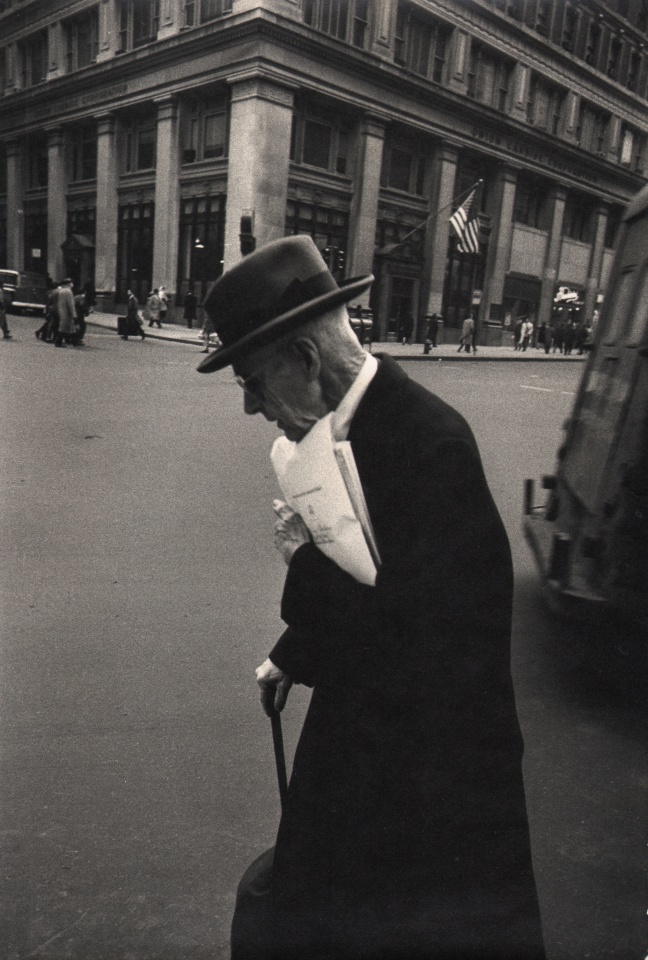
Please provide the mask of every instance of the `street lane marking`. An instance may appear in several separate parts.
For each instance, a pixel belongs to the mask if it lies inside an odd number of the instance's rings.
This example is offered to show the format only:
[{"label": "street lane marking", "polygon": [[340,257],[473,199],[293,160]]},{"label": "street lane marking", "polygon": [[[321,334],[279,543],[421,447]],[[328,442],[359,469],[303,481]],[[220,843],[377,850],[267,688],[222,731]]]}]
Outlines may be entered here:
[{"label": "street lane marking", "polygon": [[543,392],[555,392],[550,388],[544,388],[532,385],[519,385],[521,389],[526,389],[538,391]]}]

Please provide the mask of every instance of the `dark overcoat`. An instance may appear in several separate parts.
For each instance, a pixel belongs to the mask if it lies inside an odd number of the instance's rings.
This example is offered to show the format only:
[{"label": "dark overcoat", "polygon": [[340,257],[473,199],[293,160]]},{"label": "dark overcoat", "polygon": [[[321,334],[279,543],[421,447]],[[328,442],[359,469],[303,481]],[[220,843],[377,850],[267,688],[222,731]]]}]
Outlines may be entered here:
[{"label": "dark overcoat", "polygon": [[278,957],[402,960],[453,958],[536,960],[544,955],[530,849],[521,767],[523,749],[510,674],[512,566],[507,536],[490,494],[473,434],[459,413],[410,379],[390,357],[380,357],[379,368],[352,421],[349,434],[382,560],[374,589],[360,584],[309,543],[298,549],[290,563],[282,600],[282,617],[289,626],[270,655],[275,665],[314,690],[298,746],[275,849],[273,889],[279,936]]}]

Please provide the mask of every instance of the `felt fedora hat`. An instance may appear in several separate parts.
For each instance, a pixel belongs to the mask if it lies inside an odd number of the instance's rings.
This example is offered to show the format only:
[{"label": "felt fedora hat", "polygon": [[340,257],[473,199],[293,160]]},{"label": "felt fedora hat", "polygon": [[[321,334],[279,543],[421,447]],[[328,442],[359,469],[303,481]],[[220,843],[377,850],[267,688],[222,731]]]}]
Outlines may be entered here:
[{"label": "felt fedora hat", "polygon": [[246,257],[219,278],[210,288],[203,305],[213,324],[222,344],[199,364],[198,371],[205,373],[219,370],[250,352],[275,340],[285,333],[343,303],[348,302],[371,285],[373,275],[346,280],[338,285],[311,237],[306,235],[297,235],[271,242]]}]

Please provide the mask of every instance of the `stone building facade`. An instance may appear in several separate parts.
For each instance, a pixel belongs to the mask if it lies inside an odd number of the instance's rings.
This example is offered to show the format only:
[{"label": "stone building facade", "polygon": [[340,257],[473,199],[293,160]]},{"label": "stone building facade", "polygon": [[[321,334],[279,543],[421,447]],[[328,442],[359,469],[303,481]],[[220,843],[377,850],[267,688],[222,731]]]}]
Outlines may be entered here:
[{"label": "stone building facade", "polygon": [[[0,0],[0,265],[95,284],[99,304],[109,309],[124,301],[129,286],[142,298],[151,287],[165,284],[177,313],[190,285],[201,298],[210,283],[248,249],[289,233],[310,233],[339,278],[373,272],[377,280],[361,305],[373,308],[377,339],[398,336],[409,317],[420,340],[431,312],[443,315],[446,339],[453,339],[471,307],[478,317],[482,342],[498,342],[517,316],[548,320],[559,285],[578,292],[587,318],[605,291],[615,234],[624,206],[646,180],[648,62],[646,8],[642,0],[223,0]],[[480,253],[460,255],[448,218],[480,179]]]}]

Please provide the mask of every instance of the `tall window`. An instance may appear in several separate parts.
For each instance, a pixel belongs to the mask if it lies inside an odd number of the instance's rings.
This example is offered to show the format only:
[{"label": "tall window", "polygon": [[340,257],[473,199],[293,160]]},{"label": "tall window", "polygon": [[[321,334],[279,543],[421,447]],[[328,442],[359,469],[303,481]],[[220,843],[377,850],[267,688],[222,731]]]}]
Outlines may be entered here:
[{"label": "tall window", "polygon": [[232,0],[185,0],[184,5],[184,21],[186,26],[195,26],[201,23],[205,23],[231,13],[232,9]]},{"label": "tall window", "polygon": [[641,68],[641,54],[638,49],[633,49],[630,53],[628,61],[628,67],[625,84],[629,91],[638,92],[638,84]]},{"label": "tall window", "polygon": [[514,222],[539,229],[548,229],[548,201],[549,193],[546,183],[538,179],[520,174],[517,181],[513,215]]},{"label": "tall window", "polygon": [[285,235],[306,234],[311,236],[337,280],[344,276],[348,238],[348,229],[349,217],[346,211],[335,209],[323,203],[311,203],[288,199],[286,211]]},{"label": "tall window", "polygon": [[590,21],[588,27],[585,54],[585,61],[592,66],[597,66],[599,56],[601,40],[601,27],[594,21]]},{"label": "tall window", "polygon": [[27,185],[28,189],[39,189],[47,187],[48,179],[48,153],[47,140],[43,137],[36,136],[29,140],[27,146]]},{"label": "tall window", "polygon": [[364,47],[368,28],[369,5],[368,0],[304,0],[303,7],[303,18],[305,23],[339,39],[349,42],[358,47]]},{"label": "tall window", "polygon": [[595,216],[595,204],[591,198],[580,194],[570,193],[566,201],[563,225],[563,235],[572,239],[590,243],[593,239],[593,232]]},{"label": "tall window", "polygon": [[156,161],[156,122],[154,116],[149,115],[131,118],[125,122],[123,130],[123,149],[122,154],[123,172],[127,173],[154,169]]},{"label": "tall window", "polygon": [[95,127],[91,125],[82,125],[74,129],[72,137],[71,150],[71,181],[91,180],[96,178],[97,158],[97,140]]},{"label": "tall window", "polygon": [[349,165],[350,133],[343,119],[339,117],[332,119],[329,111],[310,105],[304,104],[297,108],[293,116],[293,122],[290,157],[296,163],[344,175],[350,175]]},{"label": "tall window", "polygon": [[607,74],[611,79],[616,80],[619,78],[619,69],[623,47],[622,43],[619,39],[615,38],[611,41],[609,51],[607,69]]},{"label": "tall window", "polygon": [[120,0],[119,15],[119,45],[118,52],[122,53],[154,41],[157,37],[159,14],[160,0]]},{"label": "tall window", "polygon": [[562,27],[561,45],[569,52],[574,52],[576,45],[576,40],[578,31],[579,15],[577,10],[572,3],[567,2],[564,9],[564,15]]},{"label": "tall window", "polygon": [[437,20],[422,16],[408,5],[400,1],[398,8],[395,38],[395,61],[413,71],[429,78],[438,83],[442,82],[446,58],[449,29]]},{"label": "tall window", "polygon": [[74,234],[78,234],[86,236],[94,241],[96,234],[96,207],[82,207],[68,210],[67,219],[67,236]]},{"label": "tall window", "polygon": [[200,303],[203,300],[209,286],[223,271],[226,195],[206,196],[186,198],[181,201],[177,291],[182,300],[191,285]]},{"label": "tall window", "polygon": [[577,125],[576,136],[577,141],[582,148],[601,155],[605,149],[609,119],[609,115],[596,107],[581,101],[579,117]]},{"label": "tall window", "polygon": [[20,52],[22,68],[22,87],[31,87],[46,80],[48,48],[47,31],[41,31],[32,35],[20,44]]},{"label": "tall window", "polygon": [[409,144],[401,142],[400,137],[395,137],[394,142],[386,144],[383,154],[383,162],[381,180],[383,186],[421,196],[424,192],[425,170],[426,156]]},{"label": "tall window", "polygon": [[124,301],[129,287],[142,303],[152,287],[154,212],[153,202],[119,206],[118,227],[118,252],[117,299]]},{"label": "tall window", "polygon": [[554,135],[559,135],[562,110],[565,92],[537,76],[533,76],[530,83],[527,107],[527,118],[529,123]]},{"label": "tall window", "polygon": [[65,26],[66,36],[66,67],[68,73],[86,66],[96,61],[98,50],[98,11],[96,7],[66,22]]},{"label": "tall window", "polygon": [[225,157],[227,153],[228,125],[228,97],[224,95],[189,102],[186,107],[183,123],[183,150],[182,157],[183,163],[188,163]]},{"label": "tall window", "polygon": [[507,109],[510,83],[514,65],[509,61],[495,55],[480,44],[474,43],[471,48],[470,61],[468,71],[468,96],[503,111]]},{"label": "tall window", "polygon": [[7,78],[7,71],[6,52],[4,48],[0,48],[0,97],[4,94],[6,88]]}]

